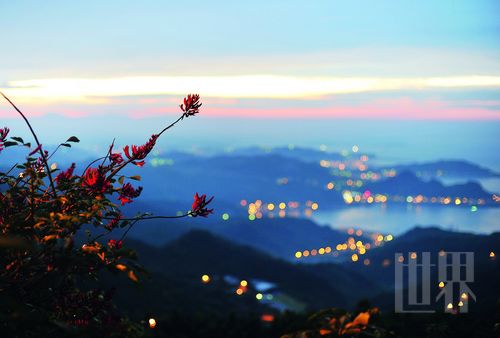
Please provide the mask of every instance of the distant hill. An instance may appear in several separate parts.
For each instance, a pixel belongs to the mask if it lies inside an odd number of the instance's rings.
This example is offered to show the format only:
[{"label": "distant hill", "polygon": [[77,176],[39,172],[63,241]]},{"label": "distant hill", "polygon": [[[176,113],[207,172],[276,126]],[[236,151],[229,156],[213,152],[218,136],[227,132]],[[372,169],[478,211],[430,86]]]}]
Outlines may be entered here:
[{"label": "distant hill", "polygon": [[308,162],[315,162],[317,163],[322,160],[341,160],[346,158],[340,154],[329,151],[324,151],[303,147],[294,146],[292,147],[251,147],[239,149],[236,149],[228,153],[239,156],[250,156],[273,155],[281,156]]},{"label": "distant hill", "polygon": [[[182,156],[162,166],[146,165],[141,171],[145,188],[142,198],[151,200],[163,195],[165,199],[174,197],[178,200],[190,199],[193,191],[203,191],[215,195],[217,199],[238,208],[240,200],[254,201],[259,199],[265,202],[297,201],[303,204],[308,200],[318,202],[322,210],[330,210],[346,206],[342,197],[342,188],[326,189],[327,182],[336,182],[340,188],[348,178],[335,176],[330,169],[321,167],[318,162],[306,162],[293,158],[276,154],[254,155],[241,155],[229,154],[212,157]],[[494,207],[490,193],[486,192],[478,182],[469,182],[461,184],[445,185],[437,179],[420,177],[411,170],[399,172],[397,176],[373,182],[365,181],[363,187],[351,189],[362,191],[369,190],[375,193],[405,196],[414,196],[421,194],[425,196],[481,198]]]},{"label": "distant hill", "polygon": [[[193,230],[167,245],[160,247],[153,247],[137,241],[128,240],[128,245],[136,250],[140,261],[152,274],[152,281],[147,281],[142,289],[122,291],[121,302],[132,308],[132,312],[142,313],[134,307],[146,306],[152,310],[165,311],[169,308],[180,310],[195,311],[203,310],[225,312],[246,308],[246,311],[259,311],[259,303],[255,298],[254,281],[265,281],[275,285],[271,292],[276,297],[286,298],[305,305],[309,310],[333,306],[347,306],[353,297],[352,288],[348,288],[353,278],[360,281],[366,280],[352,271],[348,273],[345,268],[331,264],[328,268],[322,267],[323,271],[329,271],[330,275],[322,276],[319,269],[290,263],[270,256],[253,248],[236,244],[204,231]],[[240,298],[234,294],[235,288],[223,281],[223,277],[228,275],[240,280],[244,279],[249,281],[249,293]],[[199,278],[204,274],[211,276],[213,283],[204,286]],[[331,274],[338,276],[335,280],[330,279]]]},{"label": "distant hill", "polygon": [[464,160],[442,160],[440,161],[421,163],[414,163],[397,165],[389,167],[398,171],[410,171],[416,174],[417,176],[425,178],[437,178],[441,177],[452,178],[483,178],[500,177],[500,173],[495,172],[489,169]]},{"label": "distant hill", "polygon": [[[433,264],[436,264],[439,251],[450,252],[474,252],[475,258],[474,271],[474,282],[470,284],[471,289],[476,293],[478,305],[476,307],[482,311],[493,310],[500,299],[500,261],[498,257],[494,259],[489,257],[491,250],[498,255],[500,251],[500,233],[494,233],[490,235],[480,235],[447,231],[435,227],[415,228],[380,247],[369,251],[362,258],[370,260],[370,265],[366,266],[361,263],[344,263],[345,267],[368,278],[376,276],[375,281],[380,288],[385,288],[387,292],[373,298],[375,303],[393,310],[394,288],[394,258],[396,253],[403,253],[408,260],[407,253],[414,252],[418,254],[430,251]],[[437,274],[434,267],[432,277],[433,292],[438,291],[438,285]],[[389,263],[384,265],[384,260]]]},{"label": "distant hill", "polygon": [[288,260],[294,260],[294,255],[297,250],[302,250],[321,247],[346,241],[348,234],[343,231],[335,230],[326,226],[320,226],[310,220],[298,218],[289,218],[261,219],[253,222],[240,218],[232,218],[227,221],[209,219],[188,219],[169,221],[152,221],[144,222],[134,228],[130,235],[145,242],[155,245],[163,245],[170,241],[174,240],[193,229],[205,230],[236,243],[247,245],[276,257]]},{"label": "distant hill", "polygon": [[436,196],[444,197],[448,196],[452,197],[458,197],[481,198],[491,203],[491,195],[483,189],[479,183],[474,182],[470,182],[463,184],[458,184],[447,186],[436,180],[425,181],[416,176],[413,172],[405,171],[394,177],[379,181],[370,183],[366,185],[366,189],[376,193],[405,196],[414,196],[420,194],[427,197]]},{"label": "distant hill", "polygon": [[[366,266],[362,262],[338,264],[329,263],[313,264],[297,264],[278,259],[251,247],[238,244],[201,230],[192,230],[166,245],[155,247],[129,239],[127,245],[137,250],[140,262],[152,273],[152,279],[146,283],[142,289],[122,292],[123,302],[141,314],[140,307],[146,305],[153,311],[166,311],[171,307],[181,311],[212,311],[223,313],[230,311],[265,311],[265,306],[254,298],[256,292],[253,288],[252,281],[265,281],[275,285],[271,292],[276,296],[285,295],[287,300],[306,305],[308,309],[317,309],[330,306],[353,307],[362,299],[370,299],[372,303],[389,311],[393,310],[394,256],[396,252],[430,252],[435,259],[440,251],[473,251],[475,255],[475,281],[469,285],[477,296],[480,310],[493,309],[500,296],[500,266],[499,261],[490,259],[489,251],[500,252],[500,232],[487,236],[445,231],[437,228],[416,228],[381,247],[370,250],[362,257],[370,259],[370,265]],[[223,276],[232,276],[237,280],[245,279],[249,281],[251,289],[245,296],[240,298],[234,295],[234,287],[223,281]],[[200,278],[204,273],[210,275],[214,282],[208,286],[201,283]],[[387,259],[391,262],[386,267],[382,262]],[[433,280],[433,285],[437,285],[438,281]],[[437,286],[432,292],[438,291]]]},{"label": "distant hill", "polygon": [[206,158],[194,157],[176,160],[172,164],[158,167],[146,166],[141,170],[144,184],[149,188],[144,191],[144,197],[149,198],[160,195],[175,196],[180,199],[191,195],[193,191],[207,191],[223,200],[229,200],[236,204],[242,199],[253,200],[260,199],[266,201],[297,200],[297,201],[314,200],[328,201],[332,205],[342,203],[341,197],[337,194],[326,190],[325,186],[332,178],[329,172],[315,163],[308,163],[298,160],[276,155],[240,156],[229,155]]}]

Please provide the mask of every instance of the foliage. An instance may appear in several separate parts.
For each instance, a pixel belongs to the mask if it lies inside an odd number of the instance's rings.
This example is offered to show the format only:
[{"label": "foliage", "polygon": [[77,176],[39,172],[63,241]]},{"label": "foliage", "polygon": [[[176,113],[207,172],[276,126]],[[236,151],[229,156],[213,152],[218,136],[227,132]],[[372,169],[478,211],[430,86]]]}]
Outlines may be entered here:
[{"label": "foliage", "polygon": [[332,308],[313,314],[308,320],[309,329],[300,331],[282,336],[282,338],[306,338],[323,337],[327,338],[340,337],[352,337],[356,336],[367,337],[387,337],[388,333],[383,329],[369,323],[371,319],[379,313],[378,308],[371,308],[361,311],[356,314],[350,313],[340,309]]},{"label": "foliage", "polygon": [[[113,304],[113,291],[99,288],[98,278],[106,271],[126,276],[136,284],[145,272],[135,261],[135,253],[123,245],[127,233],[138,222],[149,219],[162,219],[199,216],[206,217],[213,211],[206,206],[213,200],[196,194],[191,211],[179,216],[155,216],[145,213],[129,218],[123,216],[119,206],[131,202],[141,194],[143,187],[134,187],[131,181],[140,181],[140,176],[127,177],[121,174],[123,169],[130,164],[141,167],[146,164],[145,160],[162,134],[185,118],[198,114],[201,105],[199,95],[188,95],[180,106],[182,113],[178,119],[150,138],[143,146],[125,146],[122,154],[114,150],[114,140],[105,156],[92,162],[78,174],[75,163],[65,170],[59,170],[50,160],[60,147],[69,147],[80,140],[73,135],[51,152],[43,147],[27,118],[6,96],[2,94],[25,121],[31,132],[36,144],[23,163],[16,163],[6,172],[0,174],[0,305],[0,330],[4,336],[21,336],[25,337],[45,335],[61,336],[72,335],[115,336],[119,337],[138,336],[144,333],[145,326],[133,323],[124,318]],[[18,137],[9,137],[10,130],[6,127],[0,130],[0,152],[16,146],[23,146],[31,148],[31,144]],[[82,243],[79,238],[84,230],[88,234]],[[122,233],[120,238],[110,238],[118,232]],[[92,226],[97,234],[91,235]]]}]

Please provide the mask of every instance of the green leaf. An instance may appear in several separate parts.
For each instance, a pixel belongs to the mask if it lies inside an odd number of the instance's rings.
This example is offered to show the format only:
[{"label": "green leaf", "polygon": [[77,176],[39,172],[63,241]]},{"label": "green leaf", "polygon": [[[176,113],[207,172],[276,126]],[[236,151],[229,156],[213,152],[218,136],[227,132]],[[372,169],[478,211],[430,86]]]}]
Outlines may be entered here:
[{"label": "green leaf", "polygon": [[5,147],[9,147],[11,146],[18,145],[18,143],[16,142],[11,141],[7,141],[3,143]]},{"label": "green leaf", "polygon": [[130,179],[138,181],[141,181],[141,177],[140,175],[137,175],[129,177]]},{"label": "green leaf", "polygon": [[24,143],[23,139],[20,137],[11,137],[11,139],[12,139],[19,142]]},{"label": "green leaf", "polygon": [[125,177],[124,176],[120,176],[118,180],[119,184],[123,185]]},{"label": "green leaf", "polygon": [[71,145],[67,143],[63,143],[59,145],[66,147],[71,147]]},{"label": "green leaf", "polygon": [[71,136],[66,142],[73,142],[77,143],[81,141],[75,136]]}]

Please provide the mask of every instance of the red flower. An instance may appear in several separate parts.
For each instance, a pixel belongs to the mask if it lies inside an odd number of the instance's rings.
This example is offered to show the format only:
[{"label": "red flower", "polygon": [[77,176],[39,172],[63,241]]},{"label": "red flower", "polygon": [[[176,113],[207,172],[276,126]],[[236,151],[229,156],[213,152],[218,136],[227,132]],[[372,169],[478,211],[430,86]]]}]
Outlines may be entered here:
[{"label": "red flower", "polygon": [[0,140],[3,141],[4,141],[8,134],[10,130],[9,128],[5,127],[1,129],[0,130]]},{"label": "red flower", "polygon": [[3,143],[5,140],[9,132],[9,128],[5,127],[1,129],[0,130],[0,151],[2,151],[4,147],[3,148]]},{"label": "red flower", "polygon": [[101,193],[105,192],[108,189],[112,187],[110,182],[107,179],[104,173],[101,169],[101,167],[97,168],[91,168],[87,169],[83,177],[82,185],[87,187],[96,192]]},{"label": "red flower", "polygon": [[73,164],[67,170],[60,173],[56,176],[55,180],[58,185],[59,185],[68,181],[73,177],[73,173],[75,168],[75,163],[71,163]]},{"label": "red flower", "polygon": [[132,145],[132,155],[130,155],[129,146],[125,146],[123,150],[126,156],[129,160],[133,160],[132,163],[138,166],[143,166],[145,163],[145,161],[135,161],[138,160],[142,160],[151,152],[155,145],[157,139],[158,139],[159,135],[153,134],[150,138],[147,143],[141,146]]},{"label": "red flower", "polygon": [[114,141],[113,144],[111,144],[109,151],[110,156],[110,160],[113,166],[114,165],[118,165],[120,164],[124,161],[122,155],[119,153],[113,153],[113,149]]},{"label": "red flower", "polygon": [[112,164],[117,165],[121,164],[124,161],[122,155],[119,153],[111,153],[110,158]]},{"label": "red flower", "polygon": [[113,248],[120,249],[122,248],[122,241],[120,240],[117,241],[113,239],[111,239],[108,241],[108,245],[110,249],[115,249]]},{"label": "red flower", "polygon": [[121,202],[122,205],[132,202],[132,198],[135,198],[139,196],[142,191],[143,187],[138,187],[136,190],[130,183],[126,183],[126,184],[122,186],[120,194],[118,198]]},{"label": "red flower", "polygon": [[193,116],[198,113],[199,113],[199,109],[203,103],[199,102],[200,98],[199,94],[189,94],[188,96],[184,98],[184,103],[179,106],[184,113],[182,118],[186,117]]},{"label": "red flower", "polygon": [[194,201],[192,205],[191,216],[195,217],[199,216],[206,217],[210,214],[213,213],[213,209],[209,209],[205,207],[212,201],[214,197],[212,196],[207,202],[206,197],[205,193],[200,197],[197,192],[194,197]]},{"label": "red flower", "polygon": [[107,224],[104,226],[107,230],[111,231],[113,229],[117,227],[119,222],[123,215],[119,214]]}]

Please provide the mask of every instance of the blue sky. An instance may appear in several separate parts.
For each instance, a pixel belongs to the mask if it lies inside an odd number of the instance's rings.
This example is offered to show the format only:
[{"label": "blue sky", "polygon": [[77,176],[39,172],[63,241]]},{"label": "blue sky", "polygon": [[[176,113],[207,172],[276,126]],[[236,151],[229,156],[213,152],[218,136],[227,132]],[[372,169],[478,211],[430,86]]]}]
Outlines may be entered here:
[{"label": "blue sky", "polygon": [[[239,123],[233,119],[281,121],[293,130],[294,121],[317,120],[320,125],[326,121],[355,120],[362,124],[374,120],[389,121],[397,126],[399,120],[416,120],[430,124],[466,121],[489,121],[497,126],[500,120],[500,6],[498,1],[275,1],[231,1],[71,1],[0,1],[0,28],[3,48],[0,54],[0,88],[43,126],[55,119],[74,127],[76,132],[86,132],[96,124],[120,118],[120,131],[136,128],[138,119],[145,120],[136,131],[142,135],[150,133],[146,128],[178,113],[177,105],[186,92],[199,92],[204,100],[203,117],[197,131],[205,124],[229,127],[238,134],[247,135],[247,143],[267,139],[268,128],[248,131],[245,127],[259,123]],[[0,105],[0,117],[12,121],[17,117],[6,104]],[[484,134],[484,145],[498,128]],[[283,131],[283,144],[293,137]],[[465,135],[467,131],[457,127],[456,136]]]}]

